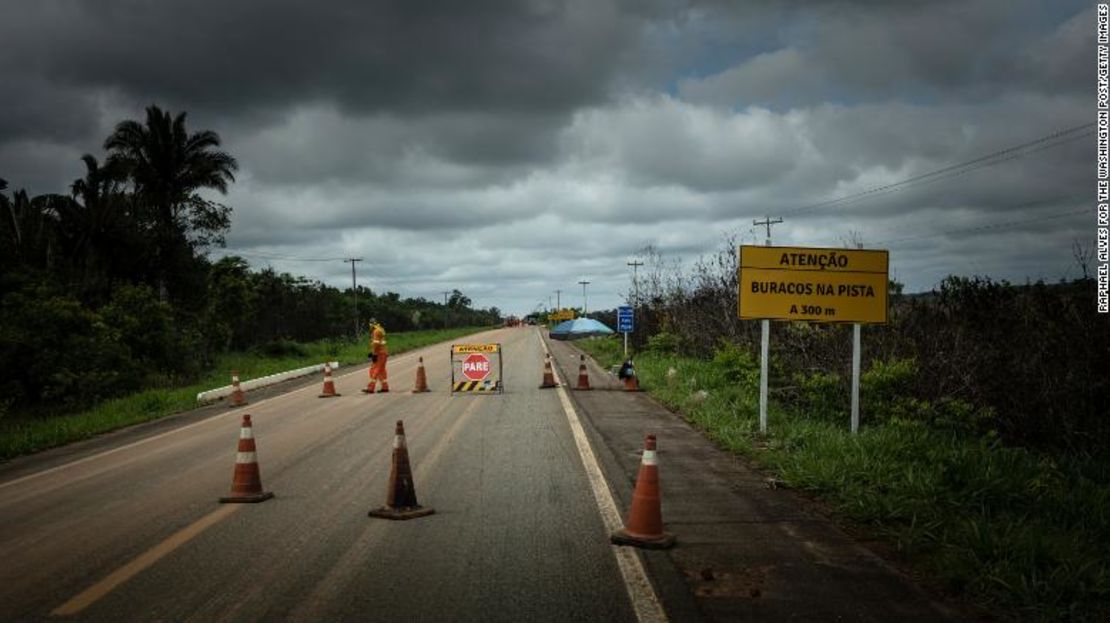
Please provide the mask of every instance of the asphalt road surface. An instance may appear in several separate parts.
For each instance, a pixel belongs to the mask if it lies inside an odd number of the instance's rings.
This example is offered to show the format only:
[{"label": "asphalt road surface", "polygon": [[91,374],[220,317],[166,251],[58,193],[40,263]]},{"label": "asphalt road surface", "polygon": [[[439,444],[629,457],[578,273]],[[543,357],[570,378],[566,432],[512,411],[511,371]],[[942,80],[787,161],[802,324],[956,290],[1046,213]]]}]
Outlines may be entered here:
[{"label": "asphalt road surface", "polygon": [[[964,617],[843,531],[817,507],[790,491],[768,487],[765,478],[642,393],[621,392],[615,378],[592,362],[586,364],[594,387],[618,391],[574,392],[580,352],[565,342],[544,343],[535,327],[495,330],[459,341],[503,344],[505,394],[450,394],[451,357],[446,343],[394,357],[390,361],[392,394],[363,395],[367,367],[339,371],[334,380],[341,397],[321,400],[322,379],[293,382],[247,394],[252,404],[235,409],[219,404],[0,465],[0,622],[57,619],[104,621],[663,621],[955,621]],[[611,546],[607,535],[621,526],[638,472],[644,433],[658,433],[663,519],[679,545],[664,552]],[[396,420],[404,421],[418,499],[436,514],[404,522],[370,518],[366,512],[384,505]],[[251,413],[263,485],[277,496],[260,504],[220,505],[217,498],[229,494],[242,414]],[[550,349],[561,388],[539,390],[545,353]],[[431,393],[411,394],[419,356],[424,356]]]},{"label": "asphalt road surface", "polygon": [[[608,544],[606,526],[561,390],[540,390],[544,348],[535,329],[504,329],[466,339],[504,344],[504,395],[450,395],[450,355],[444,345],[391,358],[391,394],[364,396],[365,368],[340,372],[335,379],[340,398],[319,399],[319,383],[135,439],[122,435],[115,446],[0,481],[0,620],[33,620],[57,617],[102,621],[136,620],[567,621],[631,621],[661,614],[650,585],[635,586],[640,555]],[[384,504],[395,420],[404,420],[419,500],[437,513],[405,523],[369,518],[366,512]],[[252,414],[263,485],[277,496],[261,504],[219,505],[216,499],[229,491],[242,414]],[[418,358],[424,356],[431,393],[410,394]]]}]

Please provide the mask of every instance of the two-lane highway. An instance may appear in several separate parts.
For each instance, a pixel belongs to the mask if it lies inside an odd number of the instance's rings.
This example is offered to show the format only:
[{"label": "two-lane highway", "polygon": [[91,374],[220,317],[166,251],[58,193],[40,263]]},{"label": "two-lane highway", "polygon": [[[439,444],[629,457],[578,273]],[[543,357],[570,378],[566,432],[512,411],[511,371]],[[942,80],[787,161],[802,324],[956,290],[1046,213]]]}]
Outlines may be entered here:
[{"label": "two-lane highway", "polygon": [[[503,329],[468,339],[504,344],[504,395],[450,395],[448,348],[443,345],[395,357],[390,363],[392,394],[361,395],[365,369],[335,377],[340,398],[319,399],[316,385],[240,408],[92,456],[0,484],[0,621],[62,616],[91,620],[465,620],[636,620],[634,607],[601,517],[559,391],[539,389],[544,351],[535,329]],[[436,514],[404,523],[368,518],[367,511],[384,503],[396,419],[404,420],[420,503],[436,508]],[[277,496],[258,505],[219,505],[215,500],[229,490],[241,414],[252,414],[263,484]],[[410,394],[418,356],[424,357],[432,393]]]}]

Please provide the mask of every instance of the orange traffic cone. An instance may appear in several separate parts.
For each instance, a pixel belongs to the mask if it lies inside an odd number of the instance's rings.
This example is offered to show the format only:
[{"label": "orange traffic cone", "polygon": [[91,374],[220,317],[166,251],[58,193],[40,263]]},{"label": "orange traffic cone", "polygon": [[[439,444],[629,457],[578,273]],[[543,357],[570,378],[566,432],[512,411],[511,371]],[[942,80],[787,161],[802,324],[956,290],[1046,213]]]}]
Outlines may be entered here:
[{"label": "orange traffic cone", "polygon": [[232,391],[229,397],[229,407],[239,407],[247,404],[247,400],[245,399],[245,395],[240,386],[238,371],[232,370]]},{"label": "orange traffic cone", "polygon": [[334,383],[332,379],[330,364],[325,362],[324,367],[324,382],[322,392],[318,397],[320,398],[337,397],[341,395],[336,391]]},{"label": "orange traffic cone", "polygon": [[661,505],[656,454],[656,436],[647,434],[640,468],[635,485],[631,507],[624,528],[613,533],[610,538],[611,542],[618,545],[628,545],[652,549],[664,549],[672,546],[676,540],[672,534],[664,532],[661,516]]},{"label": "orange traffic cone", "polygon": [[635,392],[644,391],[639,387],[638,378],[631,360],[629,360],[629,364],[628,374],[624,380],[624,391]]},{"label": "orange traffic cone", "polygon": [[550,353],[545,356],[544,374],[542,383],[538,388],[551,388],[558,387],[558,383],[555,381],[550,359]]},{"label": "orange traffic cone", "polygon": [[580,362],[578,380],[576,387],[573,389],[580,390],[591,390],[587,368],[584,355],[580,355]]},{"label": "orange traffic cone", "polygon": [[219,503],[254,503],[263,501],[273,497],[273,492],[263,491],[257,459],[255,442],[253,436],[251,419],[249,414],[244,414],[242,421],[232,485],[230,495],[219,498]]},{"label": "orange traffic cone", "polygon": [[420,357],[416,374],[415,386],[412,392],[417,393],[429,392],[430,391],[427,385],[426,373],[422,357]]},{"label": "orange traffic cone", "polygon": [[434,513],[434,509],[427,507],[423,507],[418,504],[415,492],[412,472],[409,460],[402,420],[396,421],[394,447],[385,506],[369,511],[368,516],[396,520],[405,520],[429,515]]}]

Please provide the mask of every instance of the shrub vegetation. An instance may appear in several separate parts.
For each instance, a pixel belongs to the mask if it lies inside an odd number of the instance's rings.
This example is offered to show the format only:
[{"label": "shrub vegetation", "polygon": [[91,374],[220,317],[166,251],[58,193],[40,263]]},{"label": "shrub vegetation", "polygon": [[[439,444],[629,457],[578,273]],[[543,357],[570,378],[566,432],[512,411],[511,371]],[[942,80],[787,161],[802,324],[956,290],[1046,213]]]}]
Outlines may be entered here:
[{"label": "shrub vegetation", "polygon": [[[729,239],[721,253],[686,270],[649,249],[635,299],[637,331],[632,338],[641,383],[663,404],[682,415],[722,447],[752,459],[790,486],[819,495],[838,513],[885,537],[907,561],[935,577],[947,591],[972,601],[1000,618],[1024,620],[1110,621],[1110,416],[1110,374],[1110,318],[1095,312],[1095,280],[1017,285],[983,278],[948,277],[934,291],[908,296],[892,281],[890,324],[864,327],[860,433],[849,433],[851,327],[805,323],[772,323],[768,435],[758,434],[759,324],[736,319],[736,242]],[[621,340],[601,337],[579,342],[606,366],[621,360]],[[590,314],[603,321],[616,322],[614,311]]]},{"label": "shrub vegetation", "polygon": [[239,166],[234,158],[220,149],[220,137],[211,131],[188,132],[185,113],[175,115],[151,105],[143,121],[123,120],[104,142],[106,157],[83,156],[85,173],[64,192],[31,196],[0,179],[0,368],[6,373],[0,378],[1,414],[25,419],[78,411],[143,388],[193,386],[233,351],[249,351],[271,357],[302,357],[307,351],[299,343],[350,337],[369,317],[376,317],[392,332],[499,324],[498,309],[472,309],[470,299],[456,289],[445,304],[358,288],[356,310],[354,292],[268,269],[255,272],[240,256],[209,260],[209,251],[221,245],[231,224],[231,208],[205,197],[226,192]]}]

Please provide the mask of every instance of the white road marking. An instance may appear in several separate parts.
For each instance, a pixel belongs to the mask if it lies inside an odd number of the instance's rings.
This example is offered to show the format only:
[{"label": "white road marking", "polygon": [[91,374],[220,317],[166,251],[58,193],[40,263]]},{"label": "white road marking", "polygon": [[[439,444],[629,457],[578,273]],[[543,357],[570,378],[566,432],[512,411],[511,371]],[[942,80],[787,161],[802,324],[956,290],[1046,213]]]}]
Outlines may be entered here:
[{"label": "white road marking", "polygon": [[[559,383],[559,377],[553,365],[552,372],[558,385],[555,389],[558,394],[569,424],[604,525],[607,532],[611,533],[623,527],[623,523],[612,494],[576,412],[563,385]],[[612,550],[616,559],[637,618],[641,623],[665,623],[668,619],[640,559],[632,548],[613,545]],[[537,334],[545,354],[549,353],[541,335]]]}]

